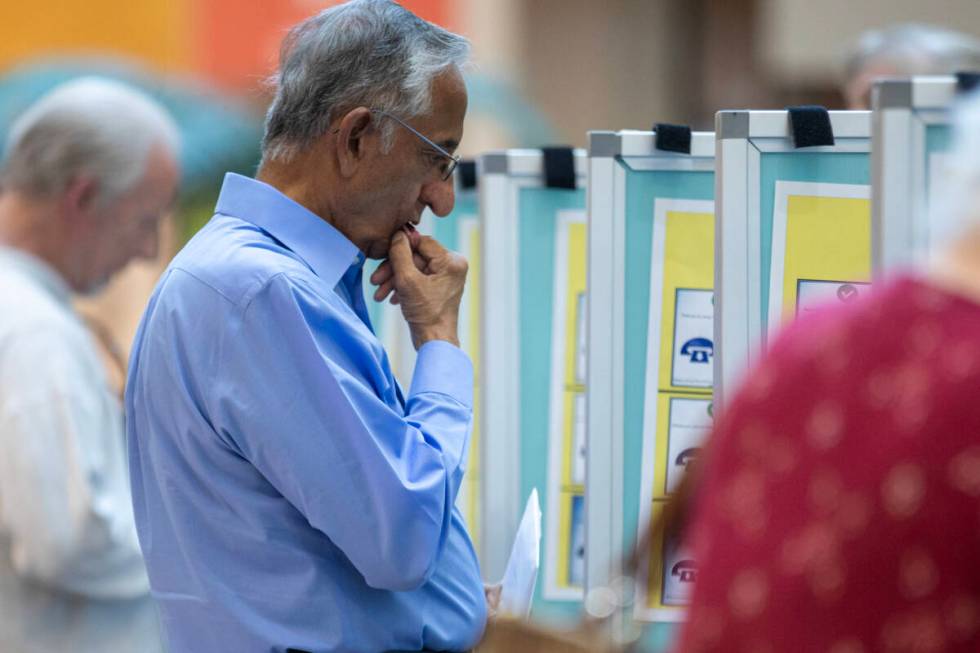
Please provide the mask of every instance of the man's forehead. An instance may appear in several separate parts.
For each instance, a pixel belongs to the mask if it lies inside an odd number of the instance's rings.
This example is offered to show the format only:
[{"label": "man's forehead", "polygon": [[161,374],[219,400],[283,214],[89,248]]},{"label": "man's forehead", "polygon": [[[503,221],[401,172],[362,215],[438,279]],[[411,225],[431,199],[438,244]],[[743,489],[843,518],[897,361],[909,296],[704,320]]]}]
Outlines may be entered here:
[{"label": "man's forehead", "polygon": [[433,80],[432,93],[432,110],[426,121],[430,130],[430,138],[439,145],[451,151],[458,147],[462,132],[468,99],[465,84],[460,73],[447,71]]}]

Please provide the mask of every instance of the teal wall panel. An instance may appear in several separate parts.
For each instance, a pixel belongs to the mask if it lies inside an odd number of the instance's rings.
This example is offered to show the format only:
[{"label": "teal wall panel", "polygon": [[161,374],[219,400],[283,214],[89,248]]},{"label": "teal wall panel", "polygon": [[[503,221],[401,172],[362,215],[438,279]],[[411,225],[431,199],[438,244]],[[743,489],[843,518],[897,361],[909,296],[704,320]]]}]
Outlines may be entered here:
[{"label": "teal wall panel", "polygon": [[[543,513],[543,530],[547,532],[549,419],[550,415],[552,304],[557,213],[563,209],[585,209],[585,190],[581,189],[575,191],[540,188],[524,188],[519,191],[518,235],[519,239],[520,383],[521,394],[520,419],[520,483],[522,499],[528,496],[533,488],[538,488]],[[547,552],[545,539],[542,543],[542,568],[535,592],[532,617],[545,621],[567,621],[580,615],[580,602],[551,601],[543,599],[545,557]]]},{"label": "teal wall panel", "polygon": [[819,183],[870,184],[870,159],[868,153],[782,152],[778,153],[761,153],[760,176],[761,282],[761,313],[763,326],[768,324],[769,292],[775,189],[776,181],[794,181]]},{"label": "teal wall panel", "polygon": [[932,182],[930,172],[930,158],[932,154],[948,152],[951,148],[952,142],[952,128],[948,125],[928,125],[926,129],[925,152],[925,160],[924,164],[926,188],[925,189],[927,198],[931,197],[931,186]]},{"label": "teal wall panel", "polygon": [[[643,425],[650,288],[650,275],[654,202],[659,198],[699,200],[712,200],[714,196],[714,173],[689,171],[632,171],[620,162],[626,170],[625,253],[625,312],[624,375],[624,517],[623,543],[629,550],[636,542],[643,454]],[[652,624],[646,628],[644,639],[648,651],[663,651],[671,641],[676,627],[672,624]]]}]

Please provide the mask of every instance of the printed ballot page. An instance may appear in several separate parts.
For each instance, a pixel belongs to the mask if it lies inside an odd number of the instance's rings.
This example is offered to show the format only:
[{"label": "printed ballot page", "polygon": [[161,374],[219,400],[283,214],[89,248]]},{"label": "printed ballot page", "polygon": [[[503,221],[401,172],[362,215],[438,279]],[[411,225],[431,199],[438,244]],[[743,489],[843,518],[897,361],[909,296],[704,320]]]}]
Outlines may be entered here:
[{"label": "printed ballot page", "polygon": [[530,494],[513,544],[511,554],[501,584],[501,594],[498,610],[499,614],[525,619],[529,616],[540,562],[541,520],[541,511],[536,487]]}]

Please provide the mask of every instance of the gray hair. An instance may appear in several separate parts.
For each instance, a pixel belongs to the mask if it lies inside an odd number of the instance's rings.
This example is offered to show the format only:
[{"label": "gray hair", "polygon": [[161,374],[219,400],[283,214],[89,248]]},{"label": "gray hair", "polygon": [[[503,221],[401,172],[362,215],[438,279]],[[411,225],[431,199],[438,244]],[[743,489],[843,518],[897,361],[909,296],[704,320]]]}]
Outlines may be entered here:
[{"label": "gray hair", "polygon": [[[354,0],[325,10],[294,27],[282,45],[280,69],[274,79],[276,95],[267,113],[262,149],[264,158],[285,161],[326,133],[331,123],[344,113],[360,106],[387,111],[404,118],[420,116],[431,110],[431,85],[437,76],[451,67],[462,68],[468,60],[470,48],[467,39],[421,19],[391,0]],[[387,120],[381,127],[382,145],[386,150],[391,147],[393,127]]]},{"label": "gray hair", "polygon": [[58,86],[28,108],[12,125],[0,178],[4,187],[42,198],[55,197],[64,192],[72,181],[80,176],[89,176],[99,181],[99,201],[112,200],[134,187],[145,173],[149,153],[154,145],[162,145],[176,156],[179,146],[178,128],[164,109],[143,93],[119,82],[97,77],[82,77]]},{"label": "gray hair", "polygon": [[960,71],[980,71],[980,41],[962,33],[929,25],[911,23],[896,25],[864,32],[849,56],[846,67],[847,79],[854,79],[867,67],[876,63],[890,63],[905,75],[949,74]]}]

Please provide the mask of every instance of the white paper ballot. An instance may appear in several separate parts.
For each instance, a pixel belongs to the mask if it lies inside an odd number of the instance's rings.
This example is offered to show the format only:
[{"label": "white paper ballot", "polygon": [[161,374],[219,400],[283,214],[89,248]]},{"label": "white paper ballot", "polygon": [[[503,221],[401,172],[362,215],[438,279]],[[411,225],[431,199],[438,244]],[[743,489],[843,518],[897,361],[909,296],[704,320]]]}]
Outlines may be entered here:
[{"label": "white paper ballot", "polygon": [[541,513],[538,495],[536,488],[530,494],[513,544],[511,554],[501,584],[501,592],[497,614],[526,619],[529,615],[540,563]]}]

